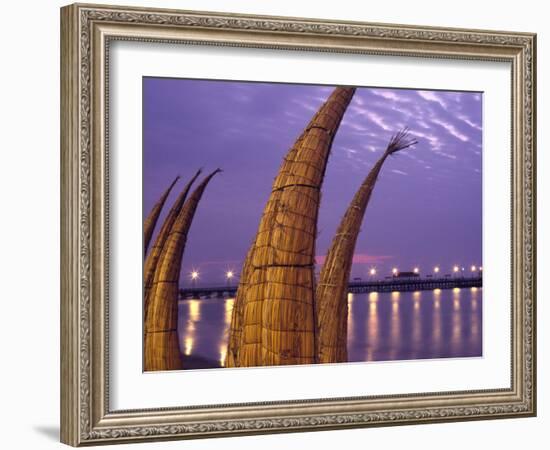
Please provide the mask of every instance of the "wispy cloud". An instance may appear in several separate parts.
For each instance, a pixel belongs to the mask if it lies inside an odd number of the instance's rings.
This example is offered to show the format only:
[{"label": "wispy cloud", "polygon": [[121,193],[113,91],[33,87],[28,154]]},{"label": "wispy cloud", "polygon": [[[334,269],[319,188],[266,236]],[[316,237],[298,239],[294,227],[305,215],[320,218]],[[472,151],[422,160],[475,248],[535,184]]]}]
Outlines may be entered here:
[{"label": "wispy cloud", "polygon": [[432,91],[418,91],[418,95],[424,99],[429,101],[438,103],[442,108],[446,110],[447,108],[447,102],[443,100],[443,98],[439,95]]},{"label": "wispy cloud", "polygon": [[482,128],[480,124],[474,122],[467,116],[463,114],[459,114],[458,113],[457,118],[465,123],[471,127],[477,130],[482,130]]},{"label": "wispy cloud", "polygon": [[453,154],[447,153],[442,151],[438,151],[434,153],[445,158],[455,160],[457,159],[457,156]]},{"label": "wispy cloud", "polygon": [[406,96],[400,95],[394,90],[378,89],[372,89],[371,91],[373,95],[380,97],[387,100],[391,100],[397,102],[402,102],[406,103],[411,101]]},{"label": "wispy cloud", "polygon": [[462,133],[458,131],[456,127],[450,123],[444,121],[440,119],[432,119],[431,122],[438,125],[442,127],[450,134],[463,142],[467,142],[470,140],[469,137]]},{"label": "wispy cloud", "polygon": [[405,172],[397,169],[391,169],[391,173],[392,172],[396,174],[403,175],[409,175]]},{"label": "wispy cloud", "polygon": [[421,132],[417,130],[411,129],[411,135],[415,136],[421,140],[427,141],[428,145],[430,146],[433,151],[438,151],[441,149],[442,145],[441,139],[437,136],[431,133],[427,133]]},{"label": "wispy cloud", "polygon": [[386,131],[391,131],[392,129],[385,121],[383,117],[382,116],[371,111],[365,111],[365,115],[373,122],[381,128]]},{"label": "wispy cloud", "polygon": [[320,105],[297,99],[293,99],[292,102],[298,105],[307,110],[307,111],[316,112]]}]

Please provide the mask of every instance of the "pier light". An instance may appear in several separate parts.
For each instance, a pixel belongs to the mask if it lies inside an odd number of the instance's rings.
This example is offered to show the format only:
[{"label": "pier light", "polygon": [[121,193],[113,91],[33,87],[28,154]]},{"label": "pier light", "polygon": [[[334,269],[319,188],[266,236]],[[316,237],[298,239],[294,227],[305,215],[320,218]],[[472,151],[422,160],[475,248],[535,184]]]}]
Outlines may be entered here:
[{"label": "pier light", "polygon": [[371,268],[369,272],[370,275],[372,276],[376,275],[376,270],[375,268]]},{"label": "pier light", "polygon": [[191,279],[193,280],[197,280],[199,276],[199,275],[198,271],[194,270],[191,273]]},{"label": "pier light", "polygon": [[481,266],[477,269],[480,271],[484,270],[483,269]]},{"label": "pier light", "polygon": [[475,265],[472,265],[470,269],[472,272],[475,272],[477,269]]},{"label": "pier light", "polygon": [[226,276],[227,286],[229,286],[234,276],[234,272],[231,270],[227,270],[225,276]]},{"label": "pier light", "polygon": [[435,266],[433,271],[435,272],[433,273],[437,273],[435,274],[439,273],[440,269],[438,266]]},{"label": "pier light", "polygon": [[455,265],[454,267],[453,265],[453,272],[455,273],[459,272],[460,268],[459,270],[459,266]]},{"label": "pier light", "polygon": [[418,267],[414,267],[413,271],[415,274],[419,274],[419,269]]},{"label": "pier light", "polygon": [[395,275],[399,274],[398,273],[398,270],[395,266],[392,270],[392,274]]}]

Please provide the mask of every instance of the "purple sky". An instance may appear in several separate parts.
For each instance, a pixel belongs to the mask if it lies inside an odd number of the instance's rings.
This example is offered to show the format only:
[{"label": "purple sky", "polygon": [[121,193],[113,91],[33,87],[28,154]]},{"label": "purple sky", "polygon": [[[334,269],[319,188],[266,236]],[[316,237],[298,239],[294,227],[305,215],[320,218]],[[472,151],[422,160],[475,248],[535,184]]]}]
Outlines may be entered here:
[{"label": "purple sky", "polygon": [[[482,97],[481,93],[371,88],[358,88],[336,135],[323,186],[316,255],[325,255],[341,218],[355,192],[377,159],[381,156],[391,135],[406,125],[420,143],[389,158],[383,168],[367,210],[356,248],[352,276],[367,278],[370,267],[376,267],[380,276],[389,274],[392,267],[408,270],[417,265],[423,273],[431,272],[435,265],[440,265],[442,273],[449,273],[454,263],[466,267],[482,264]],[[178,192],[197,169],[203,166],[205,174],[219,166],[225,171],[211,181],[198,208],[190,233],[183,261],[181,285],[189,285],[189,271],[198,269],[203,284],[224,283],[224,272],[229,269],[239,272],[243,259],[254,236],[274,178],[284,156],[313,114],[334,88],[326,86],[144,78],[143,99],[144,215],[148,214],[154,204],[176,175],[182,175],[164,209],[161,221]]]}]

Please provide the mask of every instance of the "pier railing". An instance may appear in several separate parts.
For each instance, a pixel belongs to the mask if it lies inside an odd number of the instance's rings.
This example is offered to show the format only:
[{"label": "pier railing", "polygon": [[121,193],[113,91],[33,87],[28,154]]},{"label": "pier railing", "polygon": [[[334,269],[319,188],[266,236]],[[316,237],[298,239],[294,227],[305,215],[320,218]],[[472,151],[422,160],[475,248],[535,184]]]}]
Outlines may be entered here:
[{"label": "pier railing", "polygon": [[[434,278],[395,278],[371,281],[350,281],[348,284],[348,293],[358,294],[374,292],[390,292],[395,291],[404,292],[428,290],[461,288],[482,287],[482,276],[474,277],[456,277]],[[226,285],[224,286],[188,287],[180,289],[180,299],[184,299],[208,297],[224,298],[233,297],[236,293],[238,285]]]}]

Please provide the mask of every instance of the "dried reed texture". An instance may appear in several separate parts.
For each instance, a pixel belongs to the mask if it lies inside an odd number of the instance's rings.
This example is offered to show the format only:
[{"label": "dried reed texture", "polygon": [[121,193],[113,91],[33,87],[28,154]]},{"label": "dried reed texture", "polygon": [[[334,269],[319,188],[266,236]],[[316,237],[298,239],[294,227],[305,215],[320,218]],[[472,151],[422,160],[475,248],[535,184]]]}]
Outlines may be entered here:
[{"label": "dried reed texture", "polygon": [[143,237],[144,251],[143,255],[145,256],[147,252],[150,241],[159,216],[169,194],[173,187],[179,179],[179,176],[177,176],[168,188],[162,195],[158,201],[153,207],[151,211],[144,221]]},{"label": "dried reed texture", "polygon": [[194,191],[185,203],[177,217],[170,231],[162,250],[155,272],[153,284],[149,296],[149,305],[145,319],[144,367],[146,371],[181,369],[181,359],[177,333],[178,293],[181,264],[188,233],[192,223],[195,212],[205,189],[210,181],[221,170],[217,169],[205,178]]},{"label": "dried reed texture", "polygon": [[288,153],[273,184],[272,191],[263,213],[255,240],[247,256],[234,306],[236,310],[230,331],[230,347],[235,344],[235,337],[240,334],[240,343],[237,348],[229,348],[237,366],[251,366],[315,363],[314,275],[314,259],[320,191],[333,139],[343,116],[355,92],[354,88],[337,87],[321,107]]},{"label": "dried reed texture", "polygon": [[343,217],[332,242],[322,269],[316,291],[316,300],[315,304],[318,336],[317,343],[317,354],[318,362],[322,363],[347,362],[347,332],[348,310],[347,288],[356,244],[365,212],[380,171],[387,157],[392,154],[417,143],[414,139],[409,138],[407,129],[401,131],[392,137],[384,153],[371,170],[356,193],[346,212]]},{"label": "dried reed texture", "polygon": [[[235,344],[229,355],[239,355],[235,362],[235,366],[252,366],[261,365],[262,355],[261,335],[262,327],[262,299],[255,297],[260,293],[257,289],[259,282],[265,276],[265,270],[255,270],[253,263],[254,254],[257,250],[255,241],[250,248],[244,263],[239,285],[234,304],[235,320],[231,325],[229,342]],[[287,154],[284,159],[274,184],[281,185],[286,179],[296,158],[296,154],[304,137],[306,131],[304,130]],[[248,292],[252,287],[255,291]],[[238,323],[240,320],[240,328]]]},{"label": "dried reed texture", "polygon": [[[250,301],[247,297],[252,273],[252,257],[256,248],[255,241],[250,247],[244,262],[240,277],[239,284],[234,303],[229,333],[228,348],[225,363],[225,367],[239,367],[241,364],[241,355],[247,355],[246,360],[261,360],[261,308],[258,307],[259,303]],[[298,144],[303,138],[305,130],[295,144],[289,151],[285,157],[277,177],[281,181],[289,173],[290,167],[293,163],[295,159],[295,155],[299,146]],[[243,318],[246,309],[246,322]],[[246,333],[243,335],[243,328],[246,328]],[[243,347],[247,350],[241,353]]]},{"label": "dried reed texture", "polygon": [[179,194],[172,207],[167,215],[150,251],[145,260],[144,267],[143,293],[144,303],[144,317],[146,316],[149,301],[148,299],[150,290],[153,283],[154,275],[157,264],[161,254],[162,249],[168,237],[170,231],[177,217],[183,206],[192,185],[201,173],[199,169],[196,173]]}]

